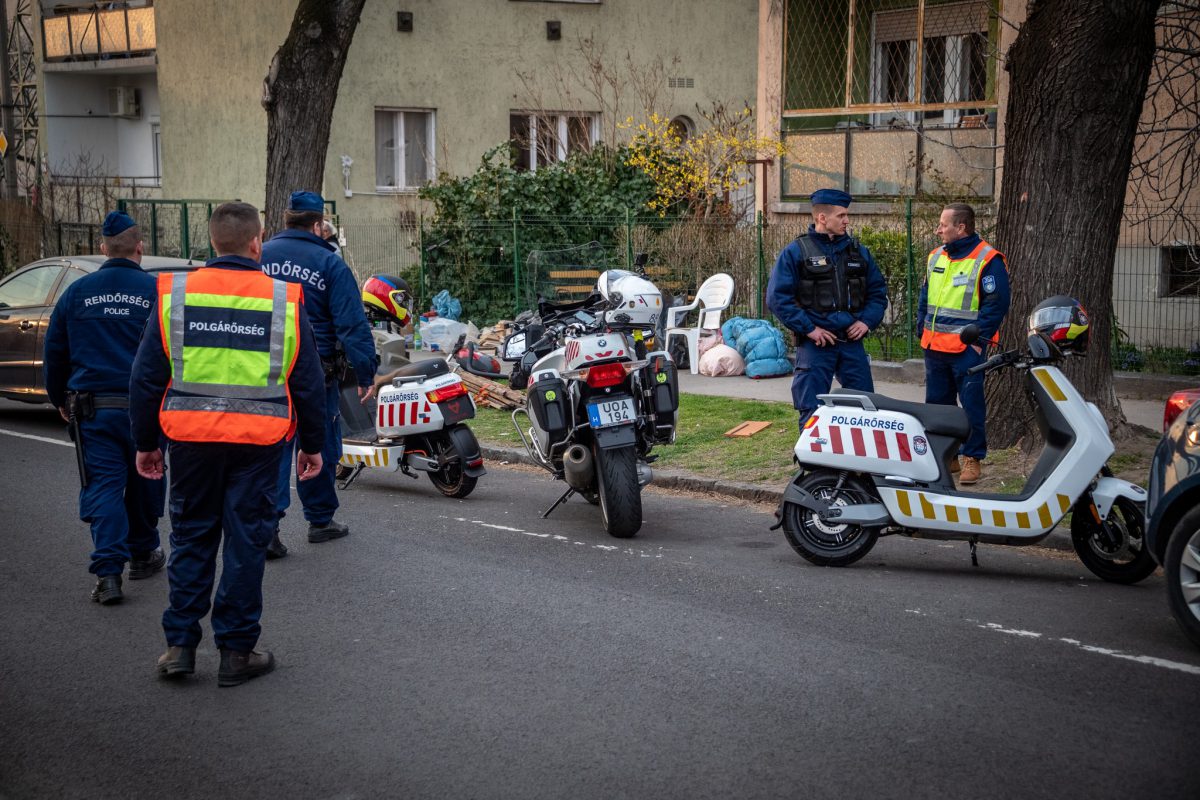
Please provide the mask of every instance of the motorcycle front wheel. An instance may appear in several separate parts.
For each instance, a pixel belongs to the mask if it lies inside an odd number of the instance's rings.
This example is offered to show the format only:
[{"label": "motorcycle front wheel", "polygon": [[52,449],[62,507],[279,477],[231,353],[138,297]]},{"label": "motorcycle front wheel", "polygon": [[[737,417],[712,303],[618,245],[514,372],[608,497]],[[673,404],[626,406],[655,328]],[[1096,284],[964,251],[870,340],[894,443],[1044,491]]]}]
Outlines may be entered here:
[{"label": "motorcycle front wheel", "polygon": [[596,448],[594,454],[598,484],[599,503],[606,532],[617,538],[631,538],[638,532],[642,523],[641,495],[637,472],[637,455],[635,446],[610,449]]},{"label": "motorcycle front wheel", "polygon": [[[794,503],[786,503],[783,512],[782,525],[786,538],[794,550],[811,563],[821,566],[846,566],[862,558],[872,549],[878,539],[878,529],[845,523],[839,524],[824,521],[813,511]],[[858,481],[831,470],[821,470],[807,474],[796,486],[818,499],[836,506],[842,506],[873,502],[877,502],[873,495]]]},{"label": "motorcycle front wheel", "polygon": [[1154,572],[1156,564],[1144,541],[1145,521],[1143,506],[1123,497],[1117,498],[1104,521],[1097,524],[1093,515],[1093,502],[1090,494],[1086,494],[1074,505],[1071,523],[1071,534],[1073,546],[1082,563],[1097,576],[1107,581],[1122,584],[1131,584],[1139,582]]},{"label": "motorcycle front wheel", "polygon": [[467,497],[477,485],[477,477],[466,475],[463,469],[463,459],[449,436],[444,434],[430,437],[430,444],[434,451],[429,455],[438,458],[439,462],[446,464],[440,470],[427,473],[434,486],[445,496],[459,499]]}]

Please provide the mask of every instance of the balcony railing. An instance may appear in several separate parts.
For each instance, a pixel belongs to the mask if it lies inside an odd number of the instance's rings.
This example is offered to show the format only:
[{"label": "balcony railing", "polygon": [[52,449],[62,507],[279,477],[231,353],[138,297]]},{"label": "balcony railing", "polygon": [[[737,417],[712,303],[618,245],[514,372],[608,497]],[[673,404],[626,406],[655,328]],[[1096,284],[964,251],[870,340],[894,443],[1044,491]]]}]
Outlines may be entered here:
[{"label": "balcony railing", "polygon": [[156,37],[154,9],[149,6],[111,10],[94,10],[47,17],[43,19],[43,50],[46,61],[54,61],[75,59],[96,60],[108,57],[150,53],[156,49]]}]

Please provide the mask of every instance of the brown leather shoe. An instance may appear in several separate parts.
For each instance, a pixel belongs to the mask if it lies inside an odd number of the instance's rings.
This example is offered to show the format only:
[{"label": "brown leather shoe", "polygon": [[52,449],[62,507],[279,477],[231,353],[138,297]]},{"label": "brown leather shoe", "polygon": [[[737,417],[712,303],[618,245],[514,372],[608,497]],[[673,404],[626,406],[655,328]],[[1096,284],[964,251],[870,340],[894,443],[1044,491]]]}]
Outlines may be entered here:
[{"label": "brown leather shoe", "polygon": [[960,472],[961,468],[959,457],[955,456],[950,462],[949,469],[950,473],[954,474]]},{"label": "brown leather shoe", "polygon": [[959,476],[959,483],[963,485],[972,485],[979,481],[981,477],[981,460],[972,457],[964,456],[961,459],[962,463],[961,472]]},{"label": "brown leather shoe", "polygon": [[245,652],[226,649],[221,649],[218,683],[218,687],[230,687],[239,685],[251,679],[271,672],[275,667],[275,659],[269,651],[256,651]]},{"label": "brown leather shoe", "polygon": [[170,646],[157,660],[157,671],[163,677],[168,679],[191,674],[195,671],[195,647]]}]

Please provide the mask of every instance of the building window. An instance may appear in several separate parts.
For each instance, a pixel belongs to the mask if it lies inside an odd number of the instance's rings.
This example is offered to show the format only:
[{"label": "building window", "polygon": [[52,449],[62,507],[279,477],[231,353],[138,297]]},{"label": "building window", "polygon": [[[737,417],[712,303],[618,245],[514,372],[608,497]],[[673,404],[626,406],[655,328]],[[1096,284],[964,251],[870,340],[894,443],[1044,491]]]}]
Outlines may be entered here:
[{"label": "building window", "polygon": [[696,127],[694,121],[686,115],[680,115],[673,118],[669,124],[669,130],[672,135],[676,137],[683,143],[695,135]]},{"label": "building window", "polygon": [[396,109],[375,109],[376,172],[376,191],[399,191],[421,188],[435,177],[434,145],[435,141],[435,123],[433,110]]},{"label": "building window", "polygon": [[563,160],[571,153],[589,151],[599,139],[598,114],[511,112],[510,117],[510,143],[514,165],[517,169],[530,170]]},{"label": "building window", "polygon": [[1185,246],[1169,246],[1161,248],[1161,270],[1160,295],[1164,297],[1186,297],[1193,298],[1200,297],[1200,246]]}]

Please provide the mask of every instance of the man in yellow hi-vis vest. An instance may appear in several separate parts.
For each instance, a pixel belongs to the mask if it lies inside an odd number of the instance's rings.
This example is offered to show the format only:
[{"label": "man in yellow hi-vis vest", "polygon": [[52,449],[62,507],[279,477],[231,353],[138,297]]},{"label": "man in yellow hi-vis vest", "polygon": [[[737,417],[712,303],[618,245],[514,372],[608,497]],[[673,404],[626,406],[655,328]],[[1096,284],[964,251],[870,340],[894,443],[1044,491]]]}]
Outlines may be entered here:
[{"label": "man in yellow hi-vis vest", "polygon": [[304,482],[321,471],[325,429],[324,376],[299,286],[266,277],[259,267],[262,227],[257,209],[245,203],[224,203],[212,212],[208,230],[217,256],[197,271],[160,275],[156,303],[140,342],[130,381],[130,417],[137,449],[136,466],[142,477],[161,479],[165,473],[159,435],[169,438],[171,458],[169,604],[162,621],[168,648],[158,660],[158,673],[169,678],[193,673],[202,620],[212,598],[218,549],[223,545],[223,569],[212,605],[211,626],[221,655],[217,685],[233,686],[274,669],[272,653],[258,650],[264,565],[277,517],[275,502],[285,438],[299,437],[298,478]]},{"label": "man in yellow hi-vis vest", "polygon": [[[969,369],[985,360],[987,341],[993,339],[1009,310],[1010,292],[1007,268],[1003,255],[993,248],[976,233],[974,209],[965,203],[953,203],[944,207],[936,231],[944,244],[931,252],[928,259],[926,280],[921,292],[918,308],[918,322],[925,359],[927,403],[953,405],[959,400],[968,417],[970,433],[960,452],[961,463],[960,484],[975,484],[981,478],[981,462],[986,456],[986,409],[983,374],[967,375]],[[968,347],[959,340],[959,332],[970,323],[978,324],[981,332],[980,343]]]}]

